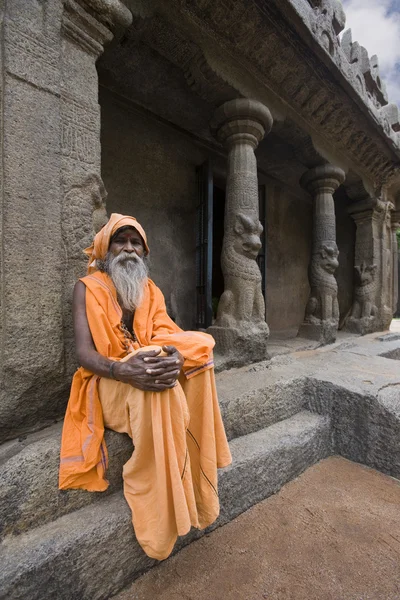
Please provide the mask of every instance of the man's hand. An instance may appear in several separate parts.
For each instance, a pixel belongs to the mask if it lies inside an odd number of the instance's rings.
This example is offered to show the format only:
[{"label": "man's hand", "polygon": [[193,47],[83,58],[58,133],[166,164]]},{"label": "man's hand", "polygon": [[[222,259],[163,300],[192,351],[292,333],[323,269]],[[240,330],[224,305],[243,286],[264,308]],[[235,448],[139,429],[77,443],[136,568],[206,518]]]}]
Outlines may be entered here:
[{"label": "man's hand", "polygon": [[117,379],[144,391],[154,391],[158,392],[174,387],[179,376],[184,360],[181,354],[172,346],[163,346],[163,351],[167,353],[167,356],[159,356],[160,350],[155,350],[138,353],[125,362],[117,363],[114,368],[114,373]]}]

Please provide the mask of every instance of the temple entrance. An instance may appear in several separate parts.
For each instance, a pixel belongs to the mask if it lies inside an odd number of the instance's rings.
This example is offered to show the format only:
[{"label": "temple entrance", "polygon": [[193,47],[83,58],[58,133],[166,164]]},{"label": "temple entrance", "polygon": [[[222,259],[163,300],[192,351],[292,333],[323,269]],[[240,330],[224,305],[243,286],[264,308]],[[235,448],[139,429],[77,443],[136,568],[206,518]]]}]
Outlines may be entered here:
[{"label": "temple entrance", "polygon": [[[221,264],[221,257],[224,235],[225,202],[226,196],[224,179],[215,177],[209,160],[198,167],[196,172],[198,201],[197,206],[196,263],[196,328],[205,329],[212,325],[217,315],[219,301],[224,290],[224,279]],[[266,196],[265,185],[259,185],[259,217],[264,229],[261,237],[262,247],[257,258],[257,262],[262,275],[262,292],[265,298],[266,268],[266,246],[265,242],[266,216]]]},{"label": "temple entrance", "polygon": [[213,321],[216,318],[219,300],[224,290],[224,280],[221,265],[221,256],[224,233],[225,196],[225,190],[215,185],[213,187],[213,237],[212,260],[212,282],[211,286],[212,294]]}]

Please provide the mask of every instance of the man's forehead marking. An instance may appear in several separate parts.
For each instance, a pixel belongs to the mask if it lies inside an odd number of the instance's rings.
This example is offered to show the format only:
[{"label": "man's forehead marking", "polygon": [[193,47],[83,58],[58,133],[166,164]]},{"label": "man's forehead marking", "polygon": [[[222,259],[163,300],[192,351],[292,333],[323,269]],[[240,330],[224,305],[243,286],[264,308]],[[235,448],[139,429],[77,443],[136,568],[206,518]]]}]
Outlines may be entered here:
[{"label": "man's forehead marking", "polygon": [[142,237],[136,228],[130,225],[126,225],[117,229],[115,233],[113,235],[111,239],[112,241],[118,234],[127,232],[131,229],[133,233],[136,233],[142,240]]}]

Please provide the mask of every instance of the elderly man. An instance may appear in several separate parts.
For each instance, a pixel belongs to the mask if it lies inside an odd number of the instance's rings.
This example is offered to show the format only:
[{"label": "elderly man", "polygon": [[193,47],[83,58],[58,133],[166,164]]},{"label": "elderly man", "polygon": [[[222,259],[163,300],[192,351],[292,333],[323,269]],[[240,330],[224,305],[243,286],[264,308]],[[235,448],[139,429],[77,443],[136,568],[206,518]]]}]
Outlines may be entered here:
[{"label": "elderly man", "polygon": [[134,217],[112,214],[108,222],[95,237],[93,245],[85,251],[89,258],[88,275],[77,282],[74,290],[73,309],[77,356],[81,366],[74,376],[63,429],[59,485],[61,489],[76,488],[102,492],[108,485],[105,475],[107,464],[107,452],[104,440],[104,427],[129,434],[134,444],[133,455],[124,466],[123,472],[125,497],[131,509],[136,536],[144,551],[151,557],[161,560],[170,555],[178,535],[185,535],[192,527],[205,528],[218,517],[217,468],[230,465],[231,457],[219,409],[215,386],[212,355],[214,339],[205,333],[183,331],[167,316],[163,295],[157,286],[148,278],[147,257],[149,250],[144,230]]}]

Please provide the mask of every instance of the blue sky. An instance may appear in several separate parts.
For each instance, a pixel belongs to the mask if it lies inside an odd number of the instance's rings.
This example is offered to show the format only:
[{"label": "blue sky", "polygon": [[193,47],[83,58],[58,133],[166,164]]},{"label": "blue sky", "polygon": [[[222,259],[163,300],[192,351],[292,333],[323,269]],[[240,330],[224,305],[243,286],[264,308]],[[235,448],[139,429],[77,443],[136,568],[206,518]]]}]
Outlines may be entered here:
[{"label": "blue sky", "polygon": [[379,59],[381,77],[386,81],[389,97],[389,102],[395,102],[400,106],[400,0],[342,0],[346,15],[346,29],[351,28],[353,35],[353,41],[357,41],[367,49],[370,56],[377,54]]}]

